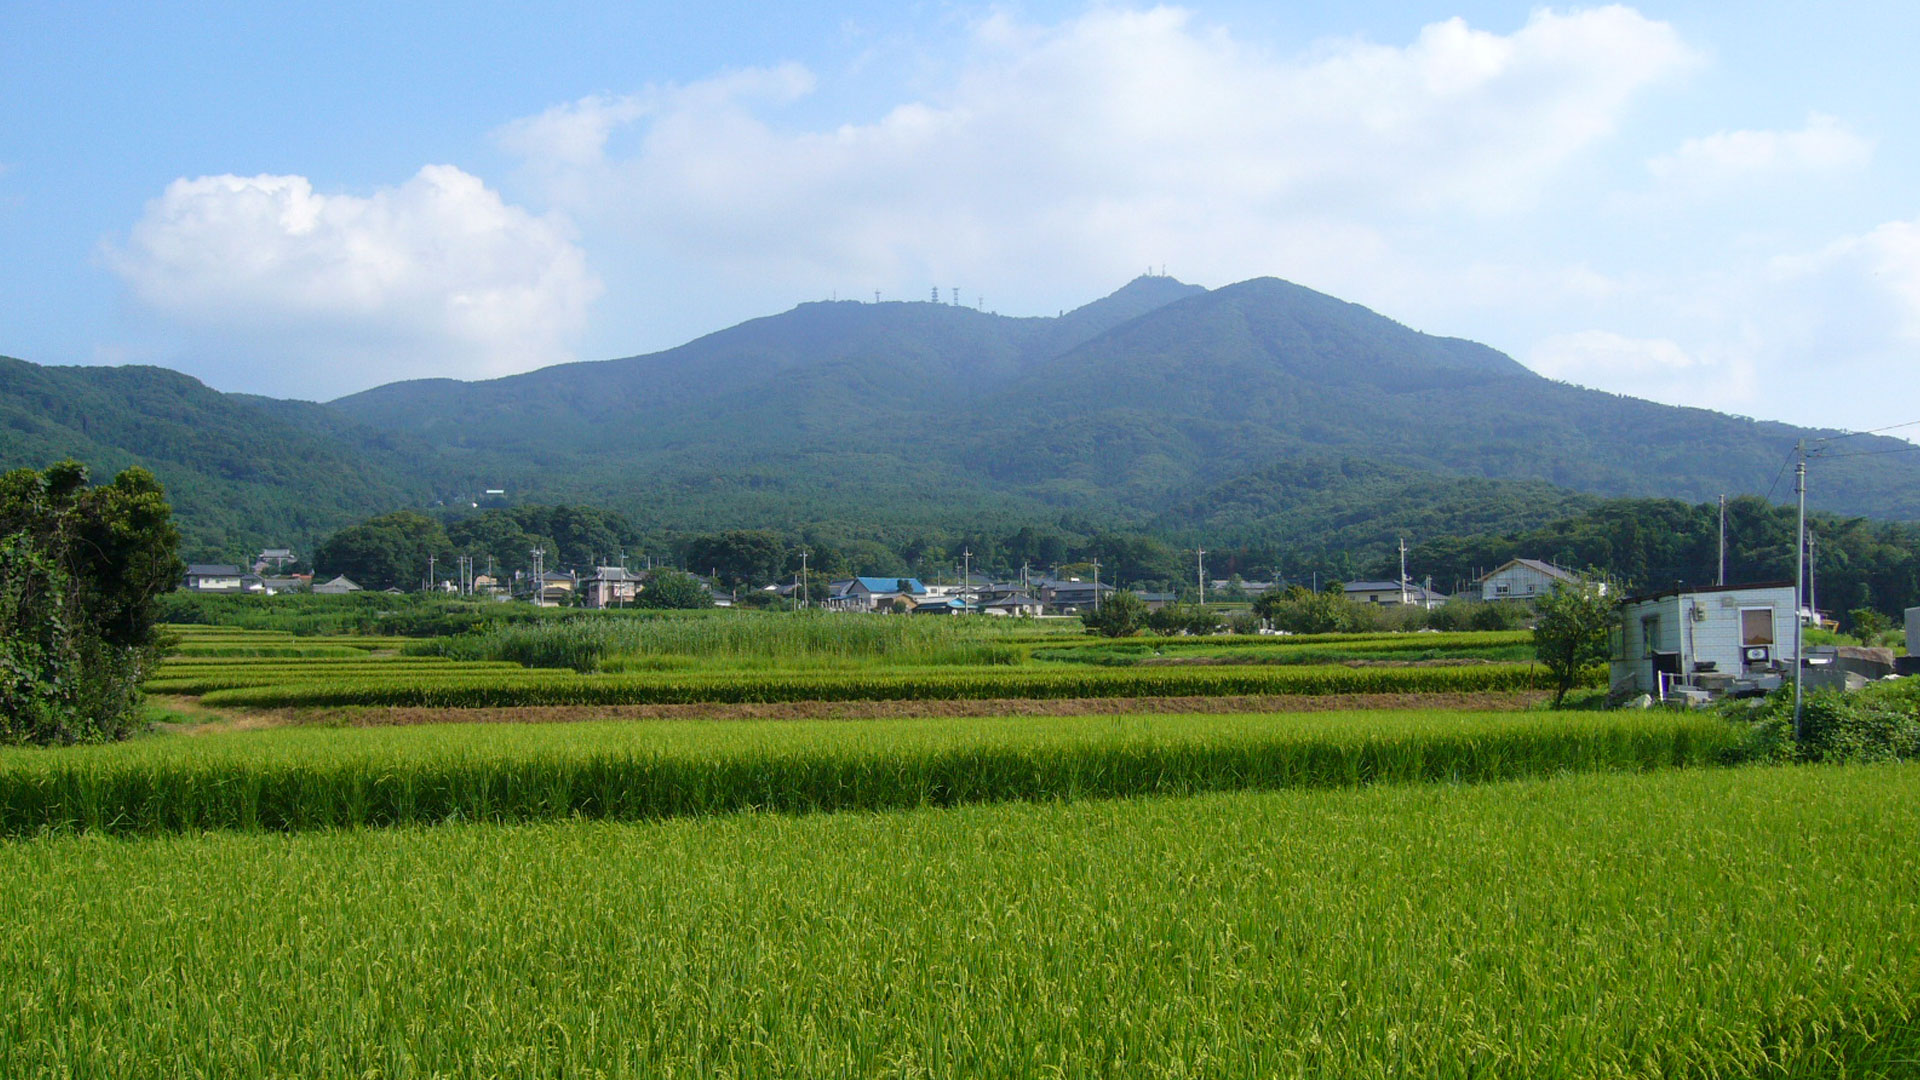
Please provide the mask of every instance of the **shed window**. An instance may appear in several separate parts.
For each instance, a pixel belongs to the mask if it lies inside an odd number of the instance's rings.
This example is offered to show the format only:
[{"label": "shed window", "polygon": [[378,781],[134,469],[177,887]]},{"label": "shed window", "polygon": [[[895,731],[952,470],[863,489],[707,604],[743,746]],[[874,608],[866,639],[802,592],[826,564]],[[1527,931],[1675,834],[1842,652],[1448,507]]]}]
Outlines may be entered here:
[{"label": "shed window", "polygon": [[1775,644],[1774,625],[1774,613],[1772,607],[1740,609],[1742,646],[1769,646]]}]

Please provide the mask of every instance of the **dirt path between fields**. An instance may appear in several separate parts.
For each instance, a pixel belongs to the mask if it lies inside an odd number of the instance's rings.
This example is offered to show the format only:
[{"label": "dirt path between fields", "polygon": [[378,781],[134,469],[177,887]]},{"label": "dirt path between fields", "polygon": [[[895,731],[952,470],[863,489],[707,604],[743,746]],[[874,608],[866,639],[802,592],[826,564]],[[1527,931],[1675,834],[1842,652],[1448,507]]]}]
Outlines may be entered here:
[{"label": "dirt path between fields", "polygon": [[1309,712],[1361,710],[1444,710],[1511,711],[1530,707],[1551,699],[1548,691],[1511,692],[1370,694],[1313,696],[1294,695],[1115,698],[816,702],[724,704],[459,708],[389,707],[312,708],[231,712],[200,707],[191,699],[152,697],[154,703],[192,717],[194,723],[171,728],[184,734],[301,725],[352,726],[395,726],[447,723],[560,723],[614,720],[785,720],[1214,713]]}]

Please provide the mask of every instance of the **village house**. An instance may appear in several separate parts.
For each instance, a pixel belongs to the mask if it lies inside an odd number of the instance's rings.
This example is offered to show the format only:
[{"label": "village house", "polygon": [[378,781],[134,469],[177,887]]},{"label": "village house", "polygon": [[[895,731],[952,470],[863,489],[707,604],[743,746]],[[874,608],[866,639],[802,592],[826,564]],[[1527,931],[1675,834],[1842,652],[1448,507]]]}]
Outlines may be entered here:
[{"label": "village house", "polygon": [[287,565],[297,562],[297,555],[289,548],[268,548],[259,553],[254,560],[252,568],[254,572],[265,575],[270,571],[276,575],[281,575]]},{"label": "village house", "polygon": [[1043,613],[1044,607],[1040,601],[1020,591],[999,592],[980,603],[979,610],[982,614],[1007,617],[1037,617]]},{"label": "village house", "polygon": [[1700,695],[1777,688],[1798,662],[1794,652],[1795,589],[1791,581],[1675,589],[1624,599],[1610,637],[1610,690],[1616,697],[1644,693],[1664,701],[1679,689]]},{"label": "village house", "polygon": [[871,612],[882,612],[891,610],[894,600],[901,600],[910,605],[918,598],[927,597],[928,589],[917,578],[862,576],[830,583],[830,594],[825,606],[832,610]]},{"label": "village house", "polygon": [[582,606],[596,609],[631,605],[641,588],[640,575],[618,566],[601,566],[596,568],[594,574],[579,581],[577,587]]},{"label": "village house", "polygon": [[362,587],[343,574],[328,581],[313,585],[310,591],[317,595],[343,595],[348,593],[362,591]]},{"label": "village house", "polygon": [[[1576,574],[1544,561],[1529,559],[1514,559],[1476,579],[1481,591],[1481,599],[1487,601],[1536,599],[1550,594],[1557,585],[1576,583],[1579,579]],[[1604,583],[1601,587],[1604,596]]]},{"label": "village house", "polygon": [[1417,605],[1431,608],[1445,602],[1448,597],[1418,584],[1379,580],[1363,580],[1346,583],[1343,588],[1346,598],[1358,603],[1382,605]]},{"label": "village house", "polygon": [[264,592],[265,584],[259,576],[251,573],[236,565],[220,564],[193,564],[188,566],[181,587],[189,591],[207,593],[243,593]]}]

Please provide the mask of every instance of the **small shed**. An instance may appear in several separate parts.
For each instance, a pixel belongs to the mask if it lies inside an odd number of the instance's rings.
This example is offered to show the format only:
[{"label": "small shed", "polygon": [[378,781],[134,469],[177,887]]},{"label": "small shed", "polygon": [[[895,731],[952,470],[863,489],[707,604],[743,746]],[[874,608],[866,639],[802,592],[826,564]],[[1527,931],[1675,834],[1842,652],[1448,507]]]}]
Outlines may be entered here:
[{"label": "small shed", "polygon": [[1631,597],[1623,601],[1610,638],[1610,688],[1614,694],[1647,693],[1661,698],[1676,685],[1724,691],[1743,687],[1771,688],[1798,663],[1794,650],[1795,589],[1792,581],[1677,589]]}]

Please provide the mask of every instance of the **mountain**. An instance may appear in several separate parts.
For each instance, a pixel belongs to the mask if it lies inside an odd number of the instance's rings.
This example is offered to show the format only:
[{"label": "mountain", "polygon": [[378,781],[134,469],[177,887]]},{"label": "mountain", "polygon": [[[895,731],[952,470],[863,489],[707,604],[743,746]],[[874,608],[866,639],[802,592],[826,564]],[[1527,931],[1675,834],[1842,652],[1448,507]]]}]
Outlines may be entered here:
[{"label": "mountain", "polygon": [[423,503],[431,496],[432,485],[415,478],[407,463],[438,452],[404,436],[363,427],[324,406],[220,393],[181,373],[158,367],[44,367],[0,356],[0,467],[40,467],[68,456],[88,463],[99,481],[135,464],[149,468],[165,483],[189,553],[237,558],[278,536],[310,537],[379,508]]},{"label": "mountain", "polygon": [[[621,510],[651,531],[842,522],[958,531],[1068,520],[1175,534],[1326,546],[1413,530],[1511,531],[1583,509],[1585,496],[1666,496],[1694,500],[1776,487],[1795,440],[1835,434],[1631,399],[1550,381],[1483,344],[1422,334],[1360,306],[1273,278],[1207,290],[1155,275],[1057,318],[1010,318],[937,302],[808,303],[655,354],[557,366],[492,381],[422,380],[390,384],[323,405],[215,393],[187,377],[153,368],[40,368],[16,360],[0,363],[0,465],[38,464],[71,453],[107,469],[144,461],[167,483],[198,541],[289,542],[395,506],[474,502],[485,488],[505,488],[514,503],[584,502]],[[1814,464],[1810,504],[1841,513],[1920,521],[1920,461],[1899,440],[1862,436]]]}]

